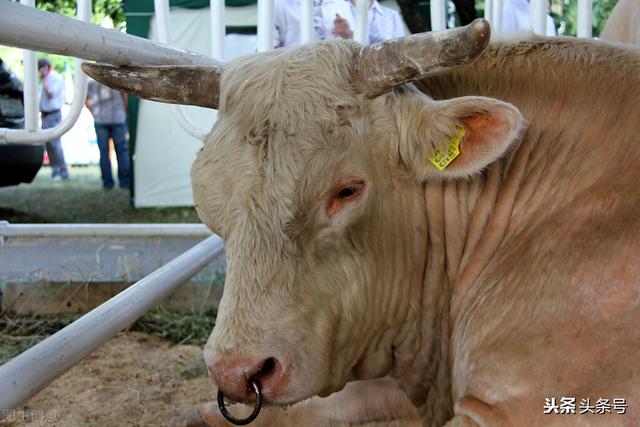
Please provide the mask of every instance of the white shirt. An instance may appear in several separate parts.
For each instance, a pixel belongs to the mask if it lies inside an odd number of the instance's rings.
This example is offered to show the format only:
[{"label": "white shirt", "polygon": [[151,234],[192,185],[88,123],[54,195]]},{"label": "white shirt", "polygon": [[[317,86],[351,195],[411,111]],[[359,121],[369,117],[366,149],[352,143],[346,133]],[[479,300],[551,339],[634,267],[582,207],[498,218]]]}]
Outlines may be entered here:
[{"label": "white shirt", "polygon": [[[519,33],[531,33],[531,11],[529,2],[526,0],[505,0],[503,7],[502,33],[506,36],[513,36]],[[553,36],[557,35],[555,25],[551,16],[547,13],[546,34],[548,36]]]},{"label": "white shirt", "polygon": [[51,112],[62,109],[61,108],[65,101],[64,80],[60,74],[51,69],[47,76],[44,79],[47,84],[48,91],[51,95],[51,99],[47,96],[44,90],[44,85],[42,85],[39,106],[41,112]]},{"label": "white shirt", "polygon": [[[301,16],[301,7],[300,0],[276,0],[274,4],[274,20],[275,24],[274,39],[274,48],[283,47],[292,48],[300,45],[301,37],[300,20]],[[321,18],[319,11],[320,5],[318,0],[314,0],[314,8],[313,19],[314,31],[316,38],[320,38]]]},{"label": "white shirt", "polygon": [[[406,34],[404,24],[399,12],[379,4],[377,0],[373,0],[368,12],[368,29],[369,45],[380,41],[404,37]],[[355,18],[355,7],[352,3],[351,8]]]},{"label": "white shirt", "polygon": [[[399,13],[394,10],[379,4],[377,0],[374,0],[371,4],[368,11],[368,32],[369,44],[375,43],[380,41],[402,37],[406,35],[404,23]],[[324,38],[329,40],[338,38],[331,33],[336,13],[348,21],[351,30],[353,31],[355,26],[355,6],[348,0],[323,0],[321,8],[322,12],[323,34]]]}]

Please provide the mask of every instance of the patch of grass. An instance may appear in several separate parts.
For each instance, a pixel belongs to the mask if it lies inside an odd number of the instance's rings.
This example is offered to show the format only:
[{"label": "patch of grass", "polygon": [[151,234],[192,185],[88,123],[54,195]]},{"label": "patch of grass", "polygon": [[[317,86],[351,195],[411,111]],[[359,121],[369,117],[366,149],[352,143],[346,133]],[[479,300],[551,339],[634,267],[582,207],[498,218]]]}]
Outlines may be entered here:
[{"label": "patch of grass", "polygon": [[183,344],[204,345],[213,328],[215,321],[215,313],[203,313],[194,311],[188,312],[177,312],[166,310],[164,307],[160,306],[146,314],[133,325],[132,329],[152,334],[171,341],[178,344]]},{"label": "patch of grass", "polygon": [[[189,344],[201,346],[205,343],[213,328],[215,321],[215,313],[169,311],[162,306],[158,306],[140,318],[131,326],[129,330],[142,331],[169,340],[177,344]],[[4,313],[0,319],[0,365],[46,338],[81,317],[81,315],[53,316],[20,316]],[[196,366],[185,367],[185,375],[199,376],[201,368]]]},{"label": "patch of grass", "polygon": [[4,363],[8,360],[19,354],[76,320],[81,315],[55,316],[57,317],[41,316],[13,316],[4,314],[0,319],[0,364]]},{"label": "patch of grass", "polygon": [[49,167],[42,167],[32,183],[8,187],[0,187],[0,220],[6,220],[13,223],[199,223],[200,221],[193,207],[166,208],[143,208],[134,209],[131,203],[129,191],[115,188],[109,191],[103,190],[100,175],[100,168],[96,165],[74,167],[70,172],[71,179],[64,181],[51,181]]}]

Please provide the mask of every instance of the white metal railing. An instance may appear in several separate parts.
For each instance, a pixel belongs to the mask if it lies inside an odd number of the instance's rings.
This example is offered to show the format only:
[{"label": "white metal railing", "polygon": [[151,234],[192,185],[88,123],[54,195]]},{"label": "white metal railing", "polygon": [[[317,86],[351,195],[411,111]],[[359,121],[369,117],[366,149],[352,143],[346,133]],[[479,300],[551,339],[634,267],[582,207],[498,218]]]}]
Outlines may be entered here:
[{"label": "white metal railing", "polygon": [[210,0],[210,9],[212,49],[211,53],[213,57],[222,62],[224,58],[224,39],[226,31],[225,30],[225,21],[224,12],[225,4],[224,0]]},{"label": "white metal railing", "polygon": [[[24,103],[25,129],[0,129],[0,143],[6,142],[19,143],[44,143],[58,138],[68,131],[76,122],[85,103],[87,84],[86,75],[80,71],[82,59],[76,59],[75,66],[77,71],[74,80],[74,94],[69,114],[55,127],[44,130],[38,130],[38,110],[36,84],[36,53],[31,50],[24,50],[23,54],[24,68],[24,90],[23,95]],[[91,0],[79,0],[77,6],[77,18],[85,22],[89,22],[91,15]],[[35,7],[35,0],[21,0],[21,4],[27,7]]]},{"label": "white metal railing", "polygon": [[[0,44],[76,57],[88,60],[98,60],[123,65],[214,64],[215,60],[210,57],[199,55],[156,43],[152,41],[96,26],[88,23],[91,1],[85,0],[79,2],[78,13],[84,20],[74,20],[58,14],[43,11],[8,1],[1,0],[0,5]],[[71,112],[56,128],[35,132],[29,130],[36,130],[33,120],[37,120],[37,108],[35,88],[35,53],[30,53],[25,58],[25,97],[26,130],[18,129],[0,129],[0,144],[9,142],[28,143],[42,143],[56,138],[72,127],[84,104],[86,95],[86,76],[80,70],[78,61],[76,67],[77,72],[74,87],[74,99]]]},{"label": "white metal railing", "polygon": [[215,235],[210,237],[85,315],[73,323],[12,359],[0,367],[0,412],[18,407],[76,364],[94,350],[131,324],[191,277],[222,254],[224,250],[221,238]]},{"label": "white metal railing", "polygon": [[369,0],[356,0],[356,10],[354,24],[355,25],[354,32],[354,39],[360,43],[364,44],[368,44],[368,18]]},{"label": "white metal railing", "polygon": [[[172,45],[170,22],[169,21],[169,0],[154,0],[154,8],[159,41],[167,45]],[[209,133],[209,129],[203,129],[193,122],[188,116],[185,111],[184,106],[174,104],[171,108],[174,116],[182,128],[188,133],[198,139],[204,140]],[[214,28],[212,23],[212,41],[213,39],[213,34],[220,35]]]},{"label": "white metal railing", "polygon": [[431,27],[433,31],[441,31],[446,29],[446,6],[444,0],[432,0],[430,4],[431,23]]},{"label": "white metal railing", "polygon": [[[148,41],[94,26],[82,21],[88,21],[90,16],[90,0],[78,0],[78,22],[59,15],[43,12],[7,1],[0,1],[0,44],[73,56],[90,60],[100,60],[121,65],[140,64],[209,64],[213,62],[212,58],[198,55]],[[35,52],[24,51],[25,77],[25,129],[0,129],[0,142],[41,143],[57,138],[72,127],[81,111],[86,93],[86,78],[82,72],[76,73],[73,102],[70,114],[54,129],[38,130],[35,58]],[[258,51],[270,50],[273,46],[274,16],[274,0],[258,0]],[[210,0],[212,52],[213,57],[221,60],[224,55],[224,0]],[[368,0],[356,0],[354,39],[364,43],[368,40]],[[168,0],[154,0],[160,41],[170,45],[169,11]],[[306,43],[313,39],[313,0],[301,0],[301,42]],[[591,37],[592,0],[578,0],[578,37]],[[546,34],[546,0],[531,0],[531,29],[538,34]],[[492,24],[494,34],[500,34],[502,27],[503,0],[485,0],[485,16]],[[446,26],[446,0],[433,0],[431,4],[431,25],[434,30],[443,30]],[[190,120],[181,107],[175,107],[175,114],[180,125],[201,140],[209,132],[197,126]],[[20,0],[24,4],[32,8],[35,0]],[[77,60],[77,71],[81,60]]]},{"label": "white metal railing", "polygon": [[577,37],[590,38],[592,37],[592,0],[578,0],[577,23]]},{"label": "white metal railing", "polygon": [[301,44],[304,44],[312,42],[314,37],[313,16],[313,0],[301,0],[300,3],[301,10],[300,13],[300,38]]},{"label": "white metal railing", "polygon": [[[535,34],[543,35],[547,35],[547,0],[530,0],[531,16],[531,29]],[[578,0],[577,27],[577,37],[584,37],[588,38],[592,37],[592,0]],[[484,17],[492,24],[492,34],[501,34],[503,29],[502,22],[504,0],[485,0],[485,6]],[[438,0],[434,3],[443,3],[445,0]],[[434,2],[432,2],[432,15],[433,13],[433,6]],[[433,16],[432,18],[432,27],[433,25]]]},{"label": "white metal railing", "polygon": [[6,221],[0,221],[0,243],[3,238],[35,237],[136,237],[208,237],[213,233],[202,224],[12,224]]}]

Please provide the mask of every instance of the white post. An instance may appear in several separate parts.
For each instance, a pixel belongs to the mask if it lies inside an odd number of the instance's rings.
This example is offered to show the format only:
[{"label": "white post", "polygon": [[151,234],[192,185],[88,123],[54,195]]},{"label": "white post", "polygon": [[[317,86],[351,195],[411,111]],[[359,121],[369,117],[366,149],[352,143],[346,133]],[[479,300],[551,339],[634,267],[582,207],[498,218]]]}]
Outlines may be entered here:
[{"label": "white post", "polygon": [[[493,26],[494,23],[493,14],[494,9],[493,4],[493,0],[485,0],[484,9],[484,19],[486,19]],[[492,30],[493,32],[493,27]]]},{"label": "white post", "polygon": [[578,0],[577,21],[577,37],[590,38],[592,37],[592,0]]},{"label": "white post", "polygon": [[431,25],[432,31],[441,31],[446,29],[446,21],[445,0],[431,0],[430,6],[431,20]]},{"label": "white post", "polygon": [[365,45],[369,44],[368,27],[368,22],[369,0],[356,0],[355,26],[354,31],[354,40],[360,43]]},{"label": "white post", "polygon": [[[157,29],[159,41],[164,44],[171,45],[170,11],[169,6],[169,0],[154,0],[155,21]],[[183,107],[179,105],[173,105],[171,108],[174,116],[179,125],[188,133],[198,139],[203,140],[209,134],[208,130],[201,128],[188,117]]]},{"label": "white post", "polygon": [[169,21],[170,12],[169,11],[169,0],[154,0],[155,21],[158,33],[158,40],[162,43],[169,45],[171,44],[171,39]]},{"label": "white post", "polygon": [[530,0],[531,16],[531,23],[533,32],[539,35],[547,35],[546,26],[546,0]]},{"label": "white post", "polygon": [[[29,50],[23,50],[24,85],[23,97],[25,121],[25,130],[29,132],[35,132],[38,128],[38,114],[39,110],[37,92],[37,69],[36,52]],[[21,4],[31,7],[35,7],[35,0],[20,0]]]},{"label": "white post", "polygon": [[314,37],[313,18],[313,0],[301,0],[300,3],[301,10],[300,17],[300,28],[301,44],[304,44],[312,42]]},{"label": "white post", "polygon": [[273,49],[274,39],[273,35],[274,31],[274,0],[258,0],[257,5],[258,14],[257,41],[258,46],[257,47],[258,52],[265,52]]},{"label": "white post", "polygon": [[490,21],[492,34],[498,35],[502,32],[503,4],[503,0],[497,0],[493,2],[492,9],[492,21]]},{"label": "white post", "polygon": [[0,1],[0,44],[26,49],[36,49],[40,51],[111,63],[115,65],[165,65],[186,64],[209,65],[218,63],[213,58],[173,48],[142,38],[104,28],[54,13],[38,10],[8,1]]},{"label": "white post", "polygon": [[224,40],[226,32],[225,27],[225,5],[224,0],[210,0],[211,35],[212,45],[212,56],[222,62],[224,58]]}]

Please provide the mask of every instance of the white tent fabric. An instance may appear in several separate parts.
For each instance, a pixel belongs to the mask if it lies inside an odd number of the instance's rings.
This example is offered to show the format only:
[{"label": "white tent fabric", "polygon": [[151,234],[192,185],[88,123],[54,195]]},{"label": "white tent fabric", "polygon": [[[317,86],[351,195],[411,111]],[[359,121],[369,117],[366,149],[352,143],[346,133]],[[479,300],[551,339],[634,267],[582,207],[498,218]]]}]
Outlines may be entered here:
[{"label": "white tent fabric", "polygon": [[[141,100],[138,116],[137,137],[134,158],[134,176],[135,194],[134,203],[136,207],[192,206],[193,202],[189,172],[196,155],[202,143],[182,129],[174,117],[170,105],[145,100]],[[209,8],[195,10],[189,9],[172,9],[170,17],[172,41],[173,46],[209,55],[211,51]],[[251,35],[228,34],[225,39],[225,61],[237,56],[254,53],[256,44],[256,37]],[[208,129],[213,125],[216,115],[214,110],[196,107],[185,107],[188,117],[201,128]],[[151,24],[150,38],[157,41],[157,33],[153,18]]]},{"label": "white tent fabric", "polygon": [[[134,183],[135,189],[134,206],[142,207],[193,206],[190,178],[190,168],[201,145],[200,141],[190,135],[180,127],[171,110],[172,106],[151,101],[141,100],[138,116],[137,135],[134,157]],[[172,44],[177,47],[208,55],[211,55],[210,16],[209,8],[197,9],[184,9],[174,8],[170,13]],[[257,42],[255,35],[228,34],[225,38],[225,61],[243,55],[255,53]],[[225,8],[225,21],[228,26],[251,26],[257,23],[256,5],[244,7]],[[200,127],[208,129],[214,124],[216,111],[197,107],[185,107],[191,120]],[[157,40],[157,32],[154,19],[151,19],[150,39]],[[398,10],[398,5],[395,1],[384,1],[383,5]]]}]

